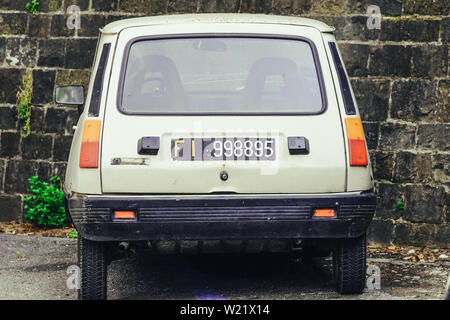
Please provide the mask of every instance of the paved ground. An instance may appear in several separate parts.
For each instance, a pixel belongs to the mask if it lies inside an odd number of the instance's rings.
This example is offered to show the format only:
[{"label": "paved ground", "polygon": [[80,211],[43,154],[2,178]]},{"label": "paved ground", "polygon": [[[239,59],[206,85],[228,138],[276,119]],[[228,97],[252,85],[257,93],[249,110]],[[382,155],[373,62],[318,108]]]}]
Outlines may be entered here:
[{"label": "paved ground", "polygon": [[[294,260],[288,255],[269,254],[245,255],[216,254],[212,255],[174,255],[156,256],[147,251],[138,255],[122,260],[113,262],[108,269],[108,294],[111,299],[293,299],[442,299],[444,295],[444,288],[450,269],[450,264],[421,264],[401,261],[393,259],[369,259],[369,264],[379,266],[381,273],[381,290],[366,290],[362,295],[343,296],[336,294],[333,288],[330,259],[318,259],[313,263],[304,263]],[[0,299],[76,299],[76,291],[67,289],[66,282],[69,276],[67,268],[76,263],[76,240],[70,239],[0,234]]]}]

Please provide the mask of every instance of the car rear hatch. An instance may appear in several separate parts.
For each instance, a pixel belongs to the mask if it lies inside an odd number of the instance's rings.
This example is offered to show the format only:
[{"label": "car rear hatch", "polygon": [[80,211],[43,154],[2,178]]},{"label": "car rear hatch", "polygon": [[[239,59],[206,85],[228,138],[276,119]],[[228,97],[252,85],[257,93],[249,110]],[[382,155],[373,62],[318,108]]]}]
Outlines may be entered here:
[{"label": "car rear hatch", "polygon": [[346,158],[343,132],[336,97],[320,32],[310,27],[290,27],[292,35],[279,35],[225,33],[185,34],[178,36],[135,37],[132,31],[118,37],[129,37],[130,41],[118,45],[112,75],[116,72],[118,81],[112,80],[109,92],[118,92],[117,99],[114,94],[108,97],[103,124],[101,160],[102,191],[106,193],[171,194],[245,193],[329,193],[346,191]]}]

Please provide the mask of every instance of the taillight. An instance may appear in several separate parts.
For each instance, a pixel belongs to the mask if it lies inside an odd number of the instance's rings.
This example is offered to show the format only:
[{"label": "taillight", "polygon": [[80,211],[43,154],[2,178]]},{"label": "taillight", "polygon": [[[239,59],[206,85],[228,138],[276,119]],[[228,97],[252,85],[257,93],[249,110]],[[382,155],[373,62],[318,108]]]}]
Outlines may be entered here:
[{"label": "taillight", "polygon": [[98,168],[99,164],[99,142],[100,134],[101,120],[85,120],[84,124],[80,156],[80,168]]},{"label": "taillight", "polygon": [[368,162],[363,129],[362,124],[360,118],[346,118],[345,120],[348,140],[350,166],[367,166]]}]

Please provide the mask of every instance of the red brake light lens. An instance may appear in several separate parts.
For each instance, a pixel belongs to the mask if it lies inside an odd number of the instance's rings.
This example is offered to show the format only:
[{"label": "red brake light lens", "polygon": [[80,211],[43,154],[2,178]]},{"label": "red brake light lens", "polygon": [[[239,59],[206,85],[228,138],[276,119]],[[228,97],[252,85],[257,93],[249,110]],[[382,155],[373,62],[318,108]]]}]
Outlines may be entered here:
[{"label": "red brake light lens", "polygon": [[347,133],[349,153],[350,166],[368,166],[368,161],[364,135],[361,119],[359,118],[346,118],[345,120]]},{"label": "red brake light lens", "polygon": [[99,140],[100,136],[101,120],[85,120],[84,124],[82,140],[80,155],[80,168],[98,168],[99,164]]}]

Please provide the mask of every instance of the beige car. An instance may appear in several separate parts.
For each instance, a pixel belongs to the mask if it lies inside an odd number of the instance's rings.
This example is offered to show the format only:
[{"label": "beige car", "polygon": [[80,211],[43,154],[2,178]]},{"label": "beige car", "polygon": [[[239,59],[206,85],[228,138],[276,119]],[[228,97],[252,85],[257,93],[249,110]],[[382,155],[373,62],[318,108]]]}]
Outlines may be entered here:
[{"label": "beige car", "polygon": [[303,244],[306,252],[313,244],[333,251],[336,286],[340,293],[360,293],[365,286],[366,250],[365,234],[374,212],[376,203],[373,178],[362,126],[355,100],[331,27],[319,21],[295,17],[237,14],[199,14],[149,17],[117,21],[101,30],[90,83],[85,104],[83,87],[63,86],[55,90],[55,102],[79,105],[80,116],[71,148],[64,188],[69,215],[79,233],[79,258],[82,278],[79,296],[83,299],[106,299],[106,267],[116,247],[161,240],[238,240],[287,239]]}]

